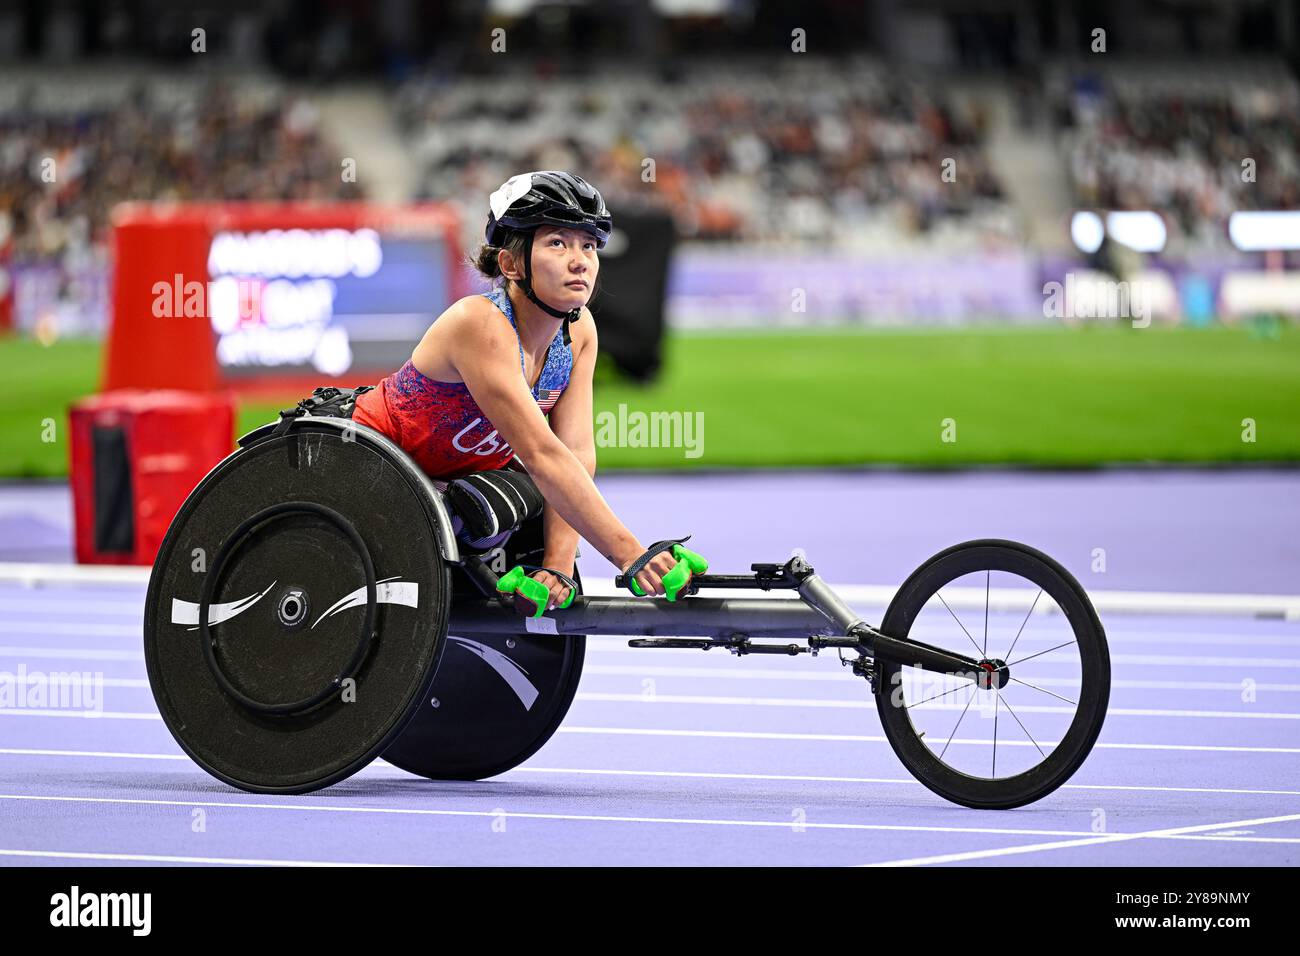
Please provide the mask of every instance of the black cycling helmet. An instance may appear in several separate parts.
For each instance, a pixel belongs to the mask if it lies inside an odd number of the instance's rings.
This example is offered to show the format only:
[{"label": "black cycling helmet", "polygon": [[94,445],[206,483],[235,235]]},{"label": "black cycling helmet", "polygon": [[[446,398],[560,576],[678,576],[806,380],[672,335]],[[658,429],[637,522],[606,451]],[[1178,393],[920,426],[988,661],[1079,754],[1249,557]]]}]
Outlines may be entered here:
[{"label": "black cycling helmet", "polygon": [[599,249],[604,247],[612,229],[612,219],[598,190],[579,177],[563,171],[535,171],[514,176],[489,196],[490,211],[485,232],[486,242],[492,246],[503,246],[515,231],[526,235],[524,251],[524,278],[520,285],[527,298],[552,317],[564,319],[563,336],[566,346],[571,340],[569,325],[580,318],[580,309],[565,311],[556,309],[540,300],[532,289],[531,255],[535,230],[542,225],[580,229],[593,235]]},{"label": "black cycling helmet", "polygon": [[490,210],[485,233],[487,243],[494,246],[503,246],[511,231],[530,231],[542,225],[581,229],[593,235],[599,248],[603,248],[612,230],[612,219],[598,190],[579,177],[563,171],[535,171],[513,176],[489,197]]}]

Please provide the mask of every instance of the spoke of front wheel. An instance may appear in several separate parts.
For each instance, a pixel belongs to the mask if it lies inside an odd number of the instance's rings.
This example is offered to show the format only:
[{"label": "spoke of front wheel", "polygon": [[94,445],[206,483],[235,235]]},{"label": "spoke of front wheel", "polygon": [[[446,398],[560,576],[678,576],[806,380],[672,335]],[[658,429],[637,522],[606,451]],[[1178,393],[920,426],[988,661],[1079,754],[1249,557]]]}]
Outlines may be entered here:
[{"label": "spoke of front wheel", "polygon": [[[1023,723],[1013,710],[1008,702],[1004,700],[1002,702],[1007,704],[1008,710],[1024,732],[1042,756],[1047,756],[1042,749],[1036,742]],[[998,692],[1000,699],[1000,689]]]},{"label": "spoke of front wheel", "polygon": [[1077,642],[1072,640],[1040,652],[1028,656],[1014,662],[1010,662],[1005,666],[1009,667],[1017,665],[1026,661],[1043,655],[1060,648],[1069,646]]},{"label": "spoke of front wheel", "polygon": [[965,682],[957,687],[917,702],[913,704],[905,704],[903,709],[910,709],[914,707],[918,707],[923,704],[958,691],[962,689],[970,686],[970,684]]},{"label": "spoke of front wheel", "polygon": [[1014,648],[1037,604],[1043,593],[1042,587],[1040,588],[1027,614],[1018,631],[1013,643],[1004,656],[1004,660],[1009,659]]},{"label": "spoke of front wheel", "polygon": [[964,717],[975,697],[975,694],[972,694],[957,723],[953,731],[940,754],[938,759],[942,760],[947,748],[951,743]]},{"label": "spoke of front wheel", "polygon": [[948,610],[950,614],[958,624],[976,649],[980,650],[979,642],[975,642],[973,638],[969,633],[960,620],[948,605],[940,593],[936,591],[935,595]]},{"label": "spoke of front wheel", "polygon": [[982,656],[987,659],[987,648],[988,626],[990,588],[991,570],[986,570],[986,598],[984,622],[984,641],[982,651]]},{"label": "spoke of front wheel", "polygon": [[1000,695],[995,692],[995,710],[994,727],[993,742],[992,777],[996,779],[996,758],[997,736],[997,725],[998,707],[1000,700]]},{"label": "spoke of front wheel", "polygon": [[1011,676],[1010,681],[1025,685],[1054,697],[1057,699],[1077,707],[1079,702],[1073,701],[1033,684]]}]

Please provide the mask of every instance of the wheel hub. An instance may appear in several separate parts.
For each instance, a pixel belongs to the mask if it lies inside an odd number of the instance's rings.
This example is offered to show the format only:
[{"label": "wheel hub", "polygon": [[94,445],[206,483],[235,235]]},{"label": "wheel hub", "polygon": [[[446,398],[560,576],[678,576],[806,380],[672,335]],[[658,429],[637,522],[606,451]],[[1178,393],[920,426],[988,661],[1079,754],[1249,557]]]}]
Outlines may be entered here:
[{"label": "wheel hub", "polygon": [[977,663],[979,668],[976,678],[976,683],[979,688],[984,690],[995,689],[1000,689],[1009,683],[1010,677],[1009,666],[1002,659],[986,659]]},{"label": "wheel hub", "polygon": [[309,609],[309,604],[305,590],[299,587],[290,587],[280,597],[277,608],[277,614],[280,622],[286,629],[295,630],[303,624],[306,619]]}]

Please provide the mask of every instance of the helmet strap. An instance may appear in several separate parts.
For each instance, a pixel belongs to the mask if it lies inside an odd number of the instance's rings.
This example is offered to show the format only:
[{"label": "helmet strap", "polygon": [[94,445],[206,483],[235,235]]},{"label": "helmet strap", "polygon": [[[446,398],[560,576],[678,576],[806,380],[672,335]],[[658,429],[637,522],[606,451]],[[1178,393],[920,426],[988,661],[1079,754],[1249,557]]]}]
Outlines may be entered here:
[{"label": "helmet strap", "polygon": [[563,341],[566,346],[571,343],[569,325],[580,318],[581,312],[580,308],[565,311],[556,309],[541,301],[536,295],[532,287],[531,257],[535,230],[527,232],[524,253],[524,278],[520,285],[526,297],[546,313],[555,318],[563,319]]}]

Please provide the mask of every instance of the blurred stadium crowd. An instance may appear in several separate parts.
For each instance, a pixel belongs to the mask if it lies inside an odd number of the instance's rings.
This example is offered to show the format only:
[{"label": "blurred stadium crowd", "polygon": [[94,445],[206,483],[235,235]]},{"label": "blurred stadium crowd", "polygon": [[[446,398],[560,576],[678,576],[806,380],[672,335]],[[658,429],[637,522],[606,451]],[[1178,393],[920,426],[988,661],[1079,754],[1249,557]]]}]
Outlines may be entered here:
[{"label": "blurred stadium crowd", "polygon": [[[190,15],[157,0],[133,4],[27,5],[17,18],[0,10],[0,52],[26,52],[25,74],[0,72],[0,328],[12,304],[15,267],[41,299],[103,299],[107,229],[114,203],[127,200],[372,198],[375,183],[340,177],[340,155],[358,144],[334,142],[321,115],[320,93],[367,89],[406,173],[401,198],[449,201],[461,211],[467,244],[477,241],[486,193],[520,169],[578,169],[605,192],[613,210],[653,206],[671,213],[681,238],[699,247],[841,255],[973,254],[1008,249],[1072,256],[1067,222],[1073,208],[1154,210],[1165,218],[1178,249],[1228,250],[1226,218],[1240,209],[1295,209],[1300,203],[1300,27],[1291,5],[1279,0],[1179,5],[1133,0],[1132,17],[1117,5],[1029,0],[1002,12],[973,12],[959,0],[907,5],[810,0],[796,9],[774,2],[632,2],[608,6],[530,2],[445,5],[414,0],[335,3],[327,13],[293,0],[232,0],[231,8]],[[103,88],[66,67],[82,52],[127,60],[133,80]],[[210,23],[213,58],[188,56],[192,22]],[[1105,24],[1118,57],[1088,57],[1088,29]],[[495,57],[482,41],[499,25],[509,26],[512,55]],[[793,31],[805,28],[823,53],[786,53]],[[1233,61],[1271,64],[1233,80]],[[1028,161],[1035,142],[1047,144],[1047,164]],[[1125,62],[1154,67],[1135,73],[1114,67]],[[1253,178],[1243,176],[1242,157],[1253,160]]]},{"label": "blurred stadium crowd", "polygon": [[[903,238],[955,243],[1018,238],[1018,224],[986,145],[988,117],[975,98],[951,96],[952,82],[901,77],[872,64],[759,62],[662,81],[623,74],[541,80],[527,76],[409,79],[389,99],[417,172],[415,198],[453,202],[469,223],[481,219],[483,197],[512,173],[529,168],[581,169],[606,192],[612,208],[654,206],[671,210],[683,238],[697,241],[828,245],[844,249],[885,248]],[[364,198],[364,185],[340,180],[338,153],[321,135],[312,100],[270,83],[239,92],[216,80],[182,93],[162,83],[137,85],[117,103],[90,96],[49,108],[18,91],[0,105],[0,246],[9,262],[55,261],[97,254],[115,202],[131,200]],[[1107,209],[1157,209],[1185,236],[1206,247],[1226,244],[1225,218],[1237,208],[1293,209],[1300,205],[1300,91],[1293,79],[1175,92],[1158,78],[1118,86],[1090,75],[1076,80],[1058,115],[1063,155],[1079,206]],[[1255,159],[1257,181],[1243,181],[1241,157]],[[948,183],[940,174],[947,158],[961,173]]]},{"label": "blurred stadium crowd", "polygon": [[1300,208],[1300,86],[1283,72],[1264,78],[1225,81],[1224,76],[1175,70],[1128,80],[1102,83],[1091,77],[1077,80],[1063,110],[1065,154],[1079,205],[1098,209],[1159,210],[1171,228],[1200,248],[1228,248],[1227,219],[1233,211],[1256,209],[1289,210]]},{"label": "blurred stadium crowd", "polygon": [[355,184],[342,181],[336,151],[326,147],[317,129],[318,113],[309,100],[259,86],[237,90],[224,82],[176,85],[147,81],[121,85],[119,93],[88,87],[48,103],[32,88],[9,88],[0,115],[0,329],[12,323],[14,312],[43,313],[62,332],[98,331],[106,316],[108,289],[108,235],[113,206],[126,200],[321,200],[359,198],[363,193]]},{"label": "blurred stadium crowd", "polygon": [[[926,234],[942,225],[1008,230],[1004,194],[983,147],[985,117],[968,103],[952,101],[940,84],[906,80],[866,63],[760,61],[746,67],[694,71],[665,83],[653,77],[621,74],[538,83],[522,78],[410,81],[397,92],[397,109],[421,170],[421,197],[466,202],[468,219],[481,219],[481,198],[514,171],[532,168],[583,169],[605,191],[613,208],[655,204],[672,212],[685,239],[787,244],[809,242],[847,247],[894,242],[901,235]],[[962,175],[943,183],[939,174],[943,160],[952,159]]]},{"label": "blurred stadium crowd", "polygon": [[356,184],[341,182],[336,154],[322,144],[317,129],[318,114],[308,100],[284,95],[262,96],[237,95],[229,86],[214,82],[184,95],[159,83],[136,86],[119,102],[105,102],[90,95],[81,103],[64,99],[57,110],[42,109],[27,96],[0,112],[0,218],[4,218],[12,262],[39,261],[93,255],[105,238],[113,204],[136,199],[167,201],[197,200],[340,199],[361,196]]}]

